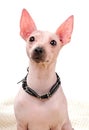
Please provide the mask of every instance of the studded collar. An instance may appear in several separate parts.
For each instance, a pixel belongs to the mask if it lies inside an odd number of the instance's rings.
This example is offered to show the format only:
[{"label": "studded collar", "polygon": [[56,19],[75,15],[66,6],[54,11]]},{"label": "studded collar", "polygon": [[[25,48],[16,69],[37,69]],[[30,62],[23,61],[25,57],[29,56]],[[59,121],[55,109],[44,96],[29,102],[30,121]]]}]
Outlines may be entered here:
[{"label": "studded collar", "polygon": [[57,79],[56,82],[51,88],[48,92],[49,93],[43,94],[45,95],[40,95],[34,90],[27,85],[27,75],[29,74],[26,75],[24,79],[23,79],[19,82],[18,83],[22,82],[22,87],[24,91],[32,96],[33,96],[39,99],[47,99],[53,95],[57,90],[59,87],[61,83],[60,79],[57,73],[56,74]]}]

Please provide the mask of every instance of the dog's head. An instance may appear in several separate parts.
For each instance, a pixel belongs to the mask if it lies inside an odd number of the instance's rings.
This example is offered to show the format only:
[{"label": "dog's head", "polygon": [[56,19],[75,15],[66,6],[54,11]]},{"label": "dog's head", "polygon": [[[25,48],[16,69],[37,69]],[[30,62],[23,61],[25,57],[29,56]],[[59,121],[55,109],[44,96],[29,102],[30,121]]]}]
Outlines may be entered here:
[{"label": "dog's head", "polygon": [[73,16],[71,16],[62,24],[59,27],[56,31],[55,33],[45,32],[47,31],[41,31],[37,30],[36,26],[32,18],[29,13],[28,13],[26,9],[23,9],[20,22],[20,34],[23,39],[27,42],[27,48],[26,46],[27,54],[28,56],[31,61],[37,63],[44,63],[42,62],[50,64],[51,62],[55,62],[58,54],[62,46],[63,46],[69,42],[70,42],[71,38],[71,36],[73,29]]}]

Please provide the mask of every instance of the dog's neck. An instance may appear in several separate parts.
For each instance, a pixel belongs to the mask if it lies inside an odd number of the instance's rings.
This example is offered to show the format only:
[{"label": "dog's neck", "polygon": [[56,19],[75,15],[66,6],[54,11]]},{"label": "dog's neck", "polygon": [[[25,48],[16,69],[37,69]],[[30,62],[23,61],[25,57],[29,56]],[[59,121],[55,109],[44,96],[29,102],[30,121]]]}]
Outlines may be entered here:
[{"label": "dog's neck", "polygon": [[35,90],[37,93],[42,95],[43,94],[47,93],[52,86],[56,81],[57,80],[55,72],[55,63],[52,64],[48,66],[44,65],[46,64],[42,64],[40,63],[39,65],[30,63],[29,66],[29,70],[28,74],[27,81],[28,86]]}]

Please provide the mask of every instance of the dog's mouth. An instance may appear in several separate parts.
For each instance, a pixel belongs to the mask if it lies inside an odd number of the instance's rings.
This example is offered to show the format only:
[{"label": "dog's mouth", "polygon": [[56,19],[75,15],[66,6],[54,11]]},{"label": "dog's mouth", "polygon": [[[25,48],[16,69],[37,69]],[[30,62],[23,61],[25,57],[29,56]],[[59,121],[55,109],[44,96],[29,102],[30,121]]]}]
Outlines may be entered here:
[{"label": "dog's mouth", "polygon": [[45,61],[43,57],[33,56],[32,59],[36,62],[38,63],[43,62]]}]

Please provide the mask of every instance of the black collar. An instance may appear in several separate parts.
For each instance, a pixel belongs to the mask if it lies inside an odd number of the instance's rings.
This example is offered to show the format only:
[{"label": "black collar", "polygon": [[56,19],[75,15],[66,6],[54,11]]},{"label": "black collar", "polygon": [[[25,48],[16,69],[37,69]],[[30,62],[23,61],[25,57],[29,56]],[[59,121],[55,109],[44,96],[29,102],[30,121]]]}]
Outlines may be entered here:
[{"label": "black collar", "polygon": [[52,86],[48,93],[47,93],[43,95],[36,94],[38,93],[36,92],[32,89],[33,88],[28,87],[27,82],[27,75],[29,74],[26,75],[24,79],[17,83],[23,82],[22,83],[22,87],[24,90],[26,92],[32,96],[33,96],[40,99],[47,99],[53,95],[57,90],[59,87],[61,83],[60,79],[57,73],[56,72],[57,79],[56,83]]}]

